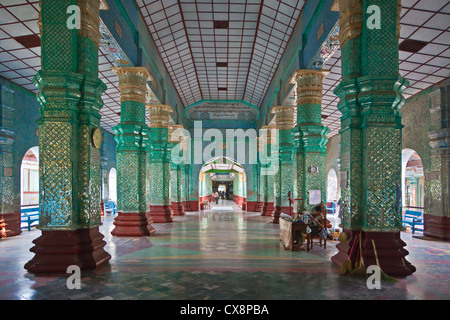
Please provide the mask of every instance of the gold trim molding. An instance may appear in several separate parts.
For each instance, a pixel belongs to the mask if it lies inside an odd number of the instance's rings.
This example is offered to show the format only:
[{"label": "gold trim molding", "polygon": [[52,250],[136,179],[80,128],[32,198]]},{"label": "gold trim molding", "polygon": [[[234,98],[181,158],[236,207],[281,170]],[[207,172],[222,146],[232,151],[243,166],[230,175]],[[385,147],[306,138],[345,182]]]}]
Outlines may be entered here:
[{"label": "gold trim molding", "polygon": [[119,86],[120,96],[121,102],[126,101],[135,101],[140,102],[145,104],[147,100],[147,89],[146,82],[153,79],[146,67],[113,67],[111,70],[117,74],[119,78]]},{"label": "gold trim molding", "polygon": [[169,114],[173,112],[173,108],[171,106],[167,105],[147,105],[150,115],[150,128],[169,128]]},{"label": "gold trim molding", "polygon": [[329,70],[317,70],[309,69],[307,70],[297,70],[295,73],[295,79],[297,83],[297,106],[305,104],[322,104],[322,100],[323,80],[330,72]]}]

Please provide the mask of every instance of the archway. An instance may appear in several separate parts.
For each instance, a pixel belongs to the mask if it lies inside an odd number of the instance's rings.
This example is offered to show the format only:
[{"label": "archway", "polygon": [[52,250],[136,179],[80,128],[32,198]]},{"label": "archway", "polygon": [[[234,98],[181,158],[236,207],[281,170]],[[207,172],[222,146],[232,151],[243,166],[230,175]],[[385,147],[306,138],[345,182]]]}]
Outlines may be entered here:
[{"label": "archway", "polygon": [[227,157],[220,156],[211,159],[204,164],[200,170],[199,183],[199,196],[200,208],[202,208],[202,204],[206,201],[210,203],[215,201],[214,196],[215,192],[217,192],[220,200],[232,200],[240,207],[244,210],[246,210],[247,187],[245,170],[243,168],[237,161]]},{"label": "archway", "polygon": [[117,203],[117,186],[116,173],[116,169],[112,167],[109,173],[108,180],[109,197],[109,201],[113,201],[113,202]]},{"label": "archway", "polygon": [[338,198],[338,183],[337,174],[335,170],[336,169],[331,168],[328,173],[327,178],[327,194],[326,199],[327,203],[330,202],[337,202]]},{"label": "archway", "polygon": [[402,152],[402,203],[404,208],[409,208],[422,209],[423,211],[424,205],[424,178],[423,165],[420,156],[414,150],[410,149],[404,149]]},{"label": "archway", "polygon": [[39,149],[37,146],[29,149],[25,154],[21,162],[20,177],[20,195],[21,215],[28,218],[22,222],[21,227],[30,230],[32,226],[37,226],[39,223]]}]

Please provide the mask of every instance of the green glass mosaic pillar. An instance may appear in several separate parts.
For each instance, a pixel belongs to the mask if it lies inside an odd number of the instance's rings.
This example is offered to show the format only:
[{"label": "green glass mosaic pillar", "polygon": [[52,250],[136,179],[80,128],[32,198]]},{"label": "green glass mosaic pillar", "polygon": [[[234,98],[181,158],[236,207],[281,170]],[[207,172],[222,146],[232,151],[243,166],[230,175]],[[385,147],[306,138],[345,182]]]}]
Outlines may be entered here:
[{"label": "green glass mosaic pillar", "polygon": [[[382,270],[391,275],[407,276],[416,270],[405,258],[408,253],[404,248],[405,244],[400,238],[402,214],[401,209],[401,118],[399,110],[404,101],[402,93],[407,83],[398,73],[398,45],[400,14],[401,8],[400,1],[368,1],[340,0],[340,12],[342,60],[342,82],[335,91],[341,100],[338,106],[343,115],[341,128],[341,184],[343,208],[343,228],[350,237],[350,241],[337,248],[341,251],[332,260],[339,264],[346,254],[339,254],[346,251],[348,258],[348,248],[355,240],[357,232],[361,232],[364,262],[368,265],[376,264],[373,244],[374,240]],[[352,255],[350,260],[357,260]]]},{"label": "green glass mosaic pillar", "polygon": [[276,126],[264,126],[261,128],[262,134],[261,143],[263,144],[263,148],[260,153],[261,165],[261,185],[263,197],[263,202],[261,214],[263,216],[272,216],[274,209],[274,177],[275,171],[278,166],[278,163],[275,163],[275,155],[273,152],[274,147],[277,145],[276,140]]},{"label": "green glass mosaic pillar", "polygon": [[275,106],[272,112],[276,114],[276,125],[278,137],[278,158],[279,164],[274,177],[274,204],[275,208],[272,217],[272,223],[279,223],[279,217],[281,213],[291,214],[292,207],[290,207],[289,198],[289,192],[293,198],[294,169],[293,168],[293,137],[292,130],[294,122],[294,108],[290,106]]},{"label": "green glass mosaic pillar", "polygon": [[[257,157],[258,157],[257,164],[253,167],[255,168],[256,184],[256,201],[254,209],[253,208],[254,212],[262,212],[264,195],[265,185],[264,186],[265,180],[262,176],[263,171],[262,166],[261,157],[263,156],[262,152],[264,147],[264,138],[262,137],[258,137],[257,140],[257,144],[258,148]],[[250,210],[248,209],[248,211],[252,211]]]},{"label": "green glass mosaic pillar", "polygon": [[431,99],[430,114],[430,132],[428,132],[429,141],[429,145],[431,149],[431,169],[429,173],[425,175],[425,188],[429,195],[428,200],[425,204],[424,225],[424,235],[450,241],[450,205],[449,190],[450,186],[449,171],[450,162],[449,141],[450,134],[449,129],[449,100],[450,86],[440,88],[434,92]]},{"label": "green glass mosaic pillar", "polygon": [[192,180],[190,174],[190,164],[183,164],[182,167],[184,186],[184,210],[187,211],[197,211],[198,209],[198,203],[199,203],[198,199],[194,201],[190,201],[190,191]]},{"label": "green glass mosaic pillar", "polygon": [[[322,83],[328,72],[320,70],[297,70],[295,76],[297,84],[297,125],[294,130],[296,149],[296,159],[295,163],[296,181],[296,191],[294,195],[296,199],[301,199],[304,209],[311,210],[321,202],[326,203],[326,189],[327,185],[326,162],[326,144],[328,140],[327,136],[329,129],[322,124],[321,112],[322,94]],[[314,192],[315,194],[312,204],[310,192]]]},{"label": "green glass mosaic pillar", "polygon": [[[171,203],[171,208],[174,215],[180,216],[185,215],[185,212],[183,202],[183,186],[182,182],[183,178],[183,160],[181,150],[178,152],[171,152],[171,177],[170,181]],[[175,149],[178,150],[177,145],[179,148],[182,139],[182,135],[180,135],[179,130],[184,128],[182,125],[169,125],[169,143],[171,146],[171,150]]]},{"label": "green glass mosaic pillar", "polygon": [[150,236],[155,232],[155,228],[151,225],[151,220],[147,219],[146,214],[148,210],[147,192],[148,178],[148,157],[149,151],[148,138],[149,130],[145,122],[146,100],[147,90],[146,83],[151,77],[147,69],[143,67],[120,67],[111,69],[119,76],[119,88],[121,96],[121,122],[113,128],[117,145],[116,153],[117,169],[117,208],[118,214],[114,221],[115,228],[110,233],[115,236]]},{"label": "green glass mosaic pillar", "polygon": [[148,215],[154,223],[160,223],[173,222],[173,213],[171,209],[170,188],[170,177],[171,147],[168,138],[168,129],[169,115],[172,111],[172,107],[165,105],[147,105],[150,113],[150,190],[150,210]]},{"label": "green glass mosaic pillar", "polygon": [[[77,265],[82,269],[93,269],[112,258],[103,249],[105,243],[99,229],[101,222],[100,206],[101,198],[101,175],[100,154],[101,136],[99,111],[103,104],[101,95],[107,87],[98,78],[99,12],[99,0],[61,1],[41,0],[40,26],[41,30],[41,69],[33,79],[39,90],[37,98],[41,105],[39,125],[40,209],[40,224],[41,236],[32,242],[36,245],[29,250],[36,254],[24,267],[31,273],[66,273],[68,265]],[[78,5],[81,13],[81,29],[68,29],[66,22],[68,18],[67,9],[71,5]]]},{"label": "green glass mosaic pillar", "polygon": [[15,136],[14,125],[14,91],[0,84],[0,238],[15,236],[21,234],[21,218],[20,199],[14,195],[14,191],[15,177],[20,175],[13,175],[13,160]]}]

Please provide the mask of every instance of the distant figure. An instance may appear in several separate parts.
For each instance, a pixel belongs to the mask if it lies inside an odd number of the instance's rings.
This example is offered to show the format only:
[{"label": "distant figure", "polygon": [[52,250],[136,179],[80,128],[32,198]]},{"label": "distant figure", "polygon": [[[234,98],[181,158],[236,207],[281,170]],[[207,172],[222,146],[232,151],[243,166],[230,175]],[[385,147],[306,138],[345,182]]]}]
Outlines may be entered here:
[{"label": "distant figure", "polygon": [[218,204],[219,196],[218,192],[216,191],[214,195],[216,204]]}]

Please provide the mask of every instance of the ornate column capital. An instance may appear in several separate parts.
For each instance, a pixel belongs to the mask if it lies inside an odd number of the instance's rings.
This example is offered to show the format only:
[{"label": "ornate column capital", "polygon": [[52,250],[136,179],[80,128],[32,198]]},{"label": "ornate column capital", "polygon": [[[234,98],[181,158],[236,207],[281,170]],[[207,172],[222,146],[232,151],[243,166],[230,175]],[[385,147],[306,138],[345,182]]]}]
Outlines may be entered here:
[{"label": "ornate column capital", "polygon": [[113,67],[112,70],[114,72],[118,75],[119,79],[119,88],[121,96],[121,102],[126,101],[135,101],[143,103],[146,103],[147,97],[147,91],[146,82],[153,79],[146,67]]},{"label": "ornate column capital", "polygon": [[168,128],[169,126],[169,114],[173,112],[173,110],[171,106],[167,105],[146,105],[149,109],[150,115],[150,128]]},{"label": "ornate column capital", "polygon": [[289,130],[294,127],[294,114],[296,107],[290,106],[276,106],[272,109],[272,113],[276,113],[276,129]]},{"label": "ornate column capital", "polygon": [[321,106],[322,101],[323,79],[329,74],[330,70],[320,70],[306,69],[304,70],[297,70],[294,77],[297,84],[297,106],[304,104],[320,104]]},{"label": "ornate column capital", "polygon": [[174,125],[172,124],[168,126],[168,138],[170,143],[179,143],[182,141],[184,137],[183,133],[179,133],[181,132],[176,130],[184,129],[185,128],[181,125]]},{"label": "ornate column capital", "polygon": [[341,47],[350,39],[355,38],[360,36],[362,31],[362,0],[339,0],[339,22],[340,28],[339,39]]},{"label": "ornate column capital", "polygon": [[77,0],[77,3],[80,8],[81,20],[81,27],[79,31],[78,30],[78,35],[86,37],[92,40],[98,47],[100,42],[99,24],[99,20],[100,0]]}]

